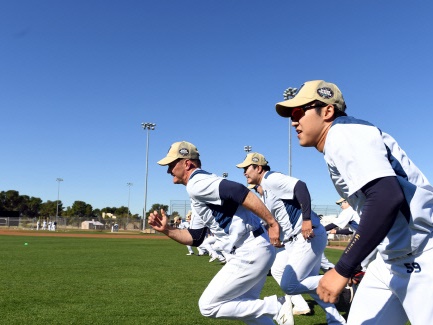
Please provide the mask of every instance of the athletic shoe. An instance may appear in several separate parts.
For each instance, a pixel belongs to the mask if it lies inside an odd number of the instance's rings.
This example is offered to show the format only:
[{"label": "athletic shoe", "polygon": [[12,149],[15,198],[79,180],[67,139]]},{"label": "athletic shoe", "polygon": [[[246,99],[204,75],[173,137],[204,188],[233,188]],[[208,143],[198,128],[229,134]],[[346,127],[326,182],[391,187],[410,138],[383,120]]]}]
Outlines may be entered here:
[{"label": "athletic shoe", "polygon": [[311,312],[310,308],[305,309],[301,309],[299,308],[293,307],[293,315],[302,315],[309,314]]},{"label": "athletic shoe", "polygon": [[348,313],[356,290],[356,286],[346,286],[340,294],[338,300],[335,304],[335,306],[339,312],[343,312]]},{"label": "athletic shoe", "polygon": [[185,254],[188,256],[194,255],[194,253],[187,253],[189,254]]},{"label": "athletic shoe", "polygon": [[288,299],[284,299],[285,301],[282,305],[275,319],[278,325],[294,325],[294,321],[292,309],[292,304],[291,299],[287,298]]},{"label": "athletic shoe", "polygon": [[211,257],[209,261],[210,263],[216,260],[218,258],[216,257]]}]

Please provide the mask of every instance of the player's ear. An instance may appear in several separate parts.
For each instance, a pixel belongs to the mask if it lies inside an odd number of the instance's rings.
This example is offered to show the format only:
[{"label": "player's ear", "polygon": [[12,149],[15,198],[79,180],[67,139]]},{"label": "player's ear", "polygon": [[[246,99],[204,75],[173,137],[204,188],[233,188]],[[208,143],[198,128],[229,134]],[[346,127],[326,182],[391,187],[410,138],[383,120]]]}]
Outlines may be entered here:
[{"label": "player's ear", "polygon": [[322,117],[327,121],[333,120],[335,112],[335,109],[334,105],[328,105],[322,108]]}]

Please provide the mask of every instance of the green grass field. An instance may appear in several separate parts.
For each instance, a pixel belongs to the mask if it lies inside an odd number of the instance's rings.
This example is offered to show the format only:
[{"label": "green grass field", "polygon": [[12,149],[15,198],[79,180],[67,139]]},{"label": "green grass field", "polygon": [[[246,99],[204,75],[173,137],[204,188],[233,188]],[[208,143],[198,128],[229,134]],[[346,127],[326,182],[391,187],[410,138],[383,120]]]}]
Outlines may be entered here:
[{"label": "green grass field", "polygon": [[[209,263],[209,257],[186,256],[187,251],[185,247],[170,240],[136,239],[46,237],[14,236],[0,236],[0,305],[1,311],[0,324],[125,324],[166,325],[243,324],[242,322],[210,319],[201,316],[197,305],[199,297],[209,281],[222,266],[215,262]],[[294,317],[296,324],[326,324],[324,311],[308,296],[304,296],[314,311],[312,315]],[[262,295],[283,294],[272,277],[268,277]],[[328,249],[325,253],[329,259],[335,262],[341,254],[340,250]]]}]

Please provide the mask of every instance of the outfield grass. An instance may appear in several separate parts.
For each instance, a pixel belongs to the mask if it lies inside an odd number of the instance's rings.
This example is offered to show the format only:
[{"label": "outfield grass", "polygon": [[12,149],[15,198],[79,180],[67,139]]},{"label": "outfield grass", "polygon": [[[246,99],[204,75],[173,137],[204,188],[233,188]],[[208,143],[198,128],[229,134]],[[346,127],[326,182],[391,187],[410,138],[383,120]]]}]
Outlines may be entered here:
[{"label": "outfield grass", "polygon": [[[222,266],[215,262],[209,264],[208,257],[186,256],[187,251],[185,247],[170,240],[134,239],[47,237],[13,236],[0,236],[0,305],[1,311],[0,324],[126,324],[165,325],[244,324],[241,322],[210,319],[201,316],[197,304],[199,297],[212,277]],[[324,313],[309,296],[305,296],[314,313],[308,316],[295,316],[296,324],[326,324]],[[272,277],[268,277],[262,295],[283,294]],[[340,250],[326,250],[327,258],[335,262],[341,254]]]}]

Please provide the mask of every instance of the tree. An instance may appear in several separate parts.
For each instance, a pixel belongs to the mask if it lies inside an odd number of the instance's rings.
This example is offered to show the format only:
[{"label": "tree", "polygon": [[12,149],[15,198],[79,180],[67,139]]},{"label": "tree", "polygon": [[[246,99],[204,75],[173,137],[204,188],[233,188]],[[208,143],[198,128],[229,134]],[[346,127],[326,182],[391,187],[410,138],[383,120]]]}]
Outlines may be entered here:
[{"label": "tree", "polygon": [[39,198],[34,197],[30,197],[23,195],[25,196],[21,196],[21,201],[19,206],[19,210],[22,216],[30,218],[35,218],[39,217],[42,200]]},{"label": "tree", "polygon": [[[49,201],[48,199],[48,201],[41,204],[40,207],[40,215],[45,218],[49,218],[50,216],[54,216],[56,215],[57,207],[57,201]],[[61,203],[59,203],[59,204],[59,212],[61,209],[60,210]]]},{"label": "tree", "polygon": [[82,218],[90,218],[92,215],[93,209],[91,205],[86,203],[82,201],[75,201],[72,206],[69,212],[71,216],[74,216]]},{"label": "tree", "polygon": [[148,212],[146,212],[146,218],[148,217],[150,213],[154,211],[158,211],[159,212],[162,208],[164,211],[168,211],[168,205],[158,204],[153,204],[151,208],[150,208]]},{"label": "tree", "polygon": [[1,192],[2,209],[9,211],[19,211],[19,205],[22,199],[21,198],[18,191],[13,190],[9,190],[5,192]]}]

